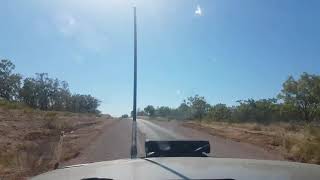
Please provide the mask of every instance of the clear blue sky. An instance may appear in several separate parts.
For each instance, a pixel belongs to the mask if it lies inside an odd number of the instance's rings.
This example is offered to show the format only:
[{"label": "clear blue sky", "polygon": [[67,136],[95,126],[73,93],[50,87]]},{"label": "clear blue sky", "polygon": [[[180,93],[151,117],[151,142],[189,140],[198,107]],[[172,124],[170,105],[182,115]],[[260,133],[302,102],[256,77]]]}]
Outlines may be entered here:
[{"label": "clear blue sky", "polygon": [[[185,97],[197,94],[204,96],[212,104],[221,102],[230,105],[236,104],[236,100],[251,98],[266,98],[276,96],[280,90],[282,82],[290,75],[297,76],[303,72],[320,74],[320,1],[316,0],[214,0],[210,1],[192,0],[188,1],[176,0],[157,1],[140,0],[136,2],[138,13],[138,106],[142,108],[148,104],[159,105],[178,106]],[[133,61],[133,24],[132,9],[133,1],[115,0],[92,0],[85,2],[72,0],[1,0],[0,5],[0,57],[12,60],[16,66],[16,71],[26,77],[38,72],[47,72],[50,76],[68,81],[72,92],[90,94],[102,100],[100,109],[105,113],[116,115],[130,112],[132,107]]]}]

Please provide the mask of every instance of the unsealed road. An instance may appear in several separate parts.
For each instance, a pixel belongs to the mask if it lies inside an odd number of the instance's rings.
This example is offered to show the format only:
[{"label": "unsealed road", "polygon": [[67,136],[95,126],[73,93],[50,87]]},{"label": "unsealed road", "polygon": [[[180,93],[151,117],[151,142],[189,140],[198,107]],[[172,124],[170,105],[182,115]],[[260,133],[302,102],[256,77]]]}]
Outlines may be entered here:
[{"label": "unsealed road", "polygon": [[[163,140],[188,139],[191,140],[210,140],[211,150],[210,156],[216,157],[260,159],[277,160],[281,160],[283,159],[280,154],[273,152],[269,152],[259,147],[245,143],[237,142],[219,137],[210,135],[210,134],[182,126],[181,122],[171,121],[150,121],[139,119],[137,120],[138,126],[138,156],[144,156],[144,142],[146,139]],[[117,122],[110,124],[112,125],[105,126],[103,133],[86,148],[76,158],[64,163],[64,165],[68,165],[101,161],[120,159],[130,157],[131,135],[131,120],[117,120]]]}]

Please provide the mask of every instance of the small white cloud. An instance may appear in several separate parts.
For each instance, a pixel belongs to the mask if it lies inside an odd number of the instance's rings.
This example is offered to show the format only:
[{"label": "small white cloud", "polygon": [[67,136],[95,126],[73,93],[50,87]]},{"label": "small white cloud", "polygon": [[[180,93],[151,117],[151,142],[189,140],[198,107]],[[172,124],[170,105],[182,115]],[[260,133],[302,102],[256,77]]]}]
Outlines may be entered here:
[{"label": "small white cloud", "polygon": [[202,10],[200,6],[201,5],[197,5],[195,12],[194,12],[196,16],[202,16]]}]

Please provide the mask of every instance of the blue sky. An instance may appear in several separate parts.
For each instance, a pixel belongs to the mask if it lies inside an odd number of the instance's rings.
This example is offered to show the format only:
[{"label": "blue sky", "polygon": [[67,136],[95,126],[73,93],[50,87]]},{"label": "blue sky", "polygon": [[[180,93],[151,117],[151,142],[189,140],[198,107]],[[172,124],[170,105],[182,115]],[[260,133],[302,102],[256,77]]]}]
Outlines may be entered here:
[{"label": "blue sky", "polygon": [[[236,104],[236,100],[251,98],[255,99],[273,97],[279,93],[282,83],[290,75],[297,76],[303,72],[320,74],[320,1],[314,0],[303,1],[297,0],[214,0],[210,1],[192,0],[188,1],[176,0],[151,1],[147,0],[136,0],[138,15],[138,107],[143,107],[149,104],[158,105],[178,106],[185,97],[197,94],[204,96],[212,104],[221,102],[230,105]],[[47,72],[52,77],[68,81],[72,92],[90,94],[102,100],[100,111],[114,115],[129,113],[132,107],[133,61],[133,24],[132,9],[133,1],[117,0],[92,0],[88,1],[64,0],[15,0],[1,0],[0,5],[0,57],[12,60],[16,66],[16,71],[27,77],[39,72]]]}]

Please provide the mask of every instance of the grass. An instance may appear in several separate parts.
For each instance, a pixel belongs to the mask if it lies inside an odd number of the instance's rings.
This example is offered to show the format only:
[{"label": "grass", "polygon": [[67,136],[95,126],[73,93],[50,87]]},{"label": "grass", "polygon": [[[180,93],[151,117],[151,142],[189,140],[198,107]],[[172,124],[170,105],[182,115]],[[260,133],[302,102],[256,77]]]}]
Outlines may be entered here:
[{"label": "grass", "polygon": [[303,136],[298,137],[287,135],[285,137],[284,143],[284,147],[288,153],[288,158],[296,161],[320,164],[320,127],[318,126],[306,125],[303,129],[302,134]]},{"label": "grass", "polygon": [[20,179],[20,177],[31,176],[44,171],[51,169],[55,163],[55,159],[51,151],[55,150],[61,130],[67,133],[73,130],[81,129],[85,131],[78,131],[73,133],[73,136],[78,136],[83,135],[83,138],[71,139],[71,138],[64,142],[63,154],[61,158],[72,157],[76,154],[78,150],[86,145],[88,139],[84,136],[91,136],[98,133],[95,128],[99,128],[104,119],[108,119],[105,117],[97,119],[95,115],[87,113],[77,113],[54,111],[44,111],[30,108],[22,103],[10,102],[0,99],[0,131],[1,135],[0,148],[0,179]]},{"label": "grass", "polygon": [[63,116],[70,117],[74,116],[74,114],[70,112],[65,112],[64,111]]},{"label": "grass", "polygon": [[292,140],[286,143],[286,149],[288,153],[288,158],[295,161],[310,163],[320,164],[320,146],[319,142],[310,141],[310,140],[305,139],[302,141],[298,141]]},{"label": "grass", "polygon": [[48,111],[50,112],[46,112],[45,117],[45,119],[52,120],[57,118],[58,113],[53,111]]},{"label": "grass", "polygon": [[272,149],[276,150],[280,152],[289,160],[307,163],[320,164],[320,126],[316,124],[305,124],[283,123],[278,122],[267,125],[260,124],[256,123],[238,123],[216,122],[192,122],[204,127],[206,127],[213,130],[209,131],[216,135],[228,138],[261,146],[267,149]]},{"label": "grass", "polygon": [[254,124],[251,129],[255,131],[261,131],[262,129],[260,125],[258,124]]},{"label": "grass", "polygon": [[31,108],[25,104],[20,102],[10,102],[6,100],[2,99],[0,99],[0,107],[4,108],[5,109],[26,109],[30,110]]},{"label": "grass", "polygon": [[45,124],[44,126],[49,129],[62,131],[67,130],[68,130],[72,129],[73,125],[73,124],[65,119],[59,117],[57,112],[47,112],[45,116],[44,115]]},{"label": "grass", "polygon": [[300,130],[298,129],[302,128],[300,126],[293,123],[287,123],[283,124],[284,129],[287,131],[296,132]]},{"label": "grass", "polygon": [[13,153],[9,154],[2,154],[0,151],[0,166],[11,168],[9,167],[15,167],[15,164],[13,160],[15,159],[15,155]]}]

